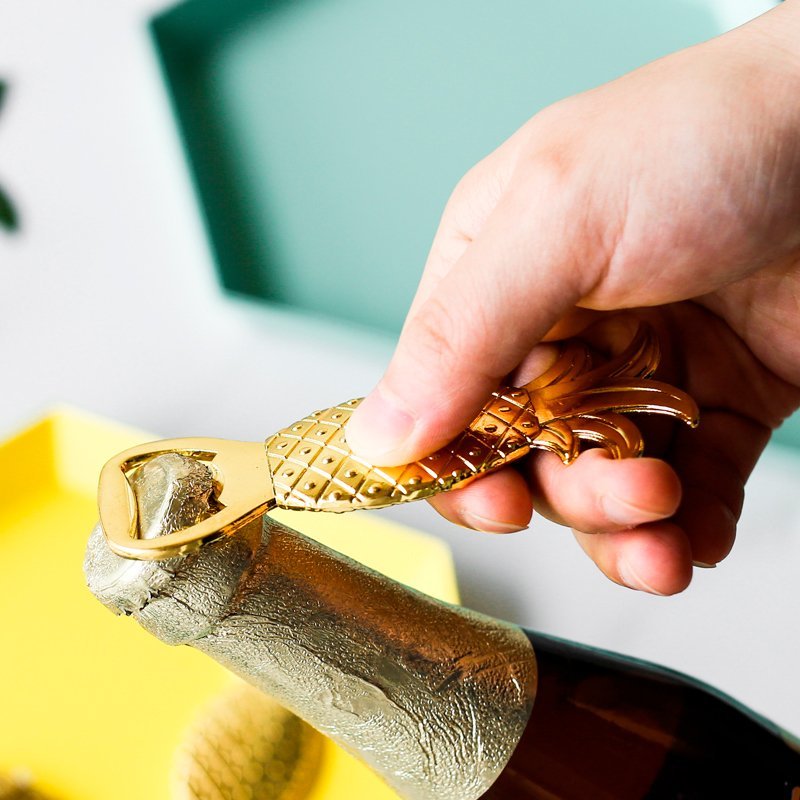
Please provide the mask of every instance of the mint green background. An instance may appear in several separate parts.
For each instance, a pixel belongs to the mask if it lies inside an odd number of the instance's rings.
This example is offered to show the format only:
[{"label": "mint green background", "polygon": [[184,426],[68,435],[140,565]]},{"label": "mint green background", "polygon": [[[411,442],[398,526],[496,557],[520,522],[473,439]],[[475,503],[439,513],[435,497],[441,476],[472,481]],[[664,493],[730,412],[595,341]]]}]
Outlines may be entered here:
[{"label": "mint green background", "polygon": [[154,21],[153,27],[201,194],[222,278],[228,288],[393,331],[398,330],[413,293],[445,201],[460,176],[540,108],[564,96],[608,80],[651,59],[719,32],[713,17],[698,0],[586,0],[556,4],[525,0],[195,0],[181,4]]},{"label": "mint green background", "polygon": [[[153,20],[152,29],[193,172],[222,282],[227,289],[392,332],[398,331],[417,282],[444,203],[459,177],[537,110],[569,94],[597,85],[652,59],[721,32],[715,18],[701,0],[579,0],[563,3],[513,0],[189,0]],[[783,438],[800,443],[800,421]]]},{"label": "mint green background", "polygon": [[793,417],[788,420],[777,432],[774,437],[774,441],[780,444],[792,446],[796,448],[800,448],[800,413],[795,413]]}]

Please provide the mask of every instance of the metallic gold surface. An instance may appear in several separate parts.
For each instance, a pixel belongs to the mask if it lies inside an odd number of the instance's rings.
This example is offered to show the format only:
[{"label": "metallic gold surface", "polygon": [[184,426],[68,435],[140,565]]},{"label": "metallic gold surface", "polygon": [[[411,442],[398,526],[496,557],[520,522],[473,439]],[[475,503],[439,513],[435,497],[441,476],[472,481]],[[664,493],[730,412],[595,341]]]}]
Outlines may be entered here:
[{"label": "metallic gold surface", "polygon": [[[507,763],[526,726],[535,694],[536,666],[531,644],[520,629],[462,608],[451,606],[402,586],[265,517],[242,527],[241,535],[219,539],[190,554],[163,562],[122,559],[113,553],[99,526],[90,539],[85,565],[90,588],[111,610],[132,615],[148,630],[170,644],[188,644],[210,655],[363,759],[406,800],[476,800],[488,788]],[[203,463],[187,458],[189,471],[198,471],[191,485],[203,493],[214,481]],[[160,497],[175,495],[175,487],[161,486],[159,497],[137,499],[141,509],[168,509]],[[146,691],[145,665],[121,683],[128,690]],[[158,469],[162,478],[186,471],[164,470],[155,459],[143,467],[144,473]],[[158,481],[144,477],[138,485],[156,493]],[[167,514],[168,535],[179,520],[175,514]],[[153,519],[144,522],[149,530],[156,526]],[[196,518],[195,507],[184,521]]]},{"label": "metallic gold surface", "polygon": [[204,709],[181,744],[176,758],[172,780],[172,797],[176,800],[304,800],[308,795],[317,776],[323,749],[323,737],[310,726],[272,699],[247,684],[237,684],[217,698],[209,707]]},{"label": "metallic gold surface", "polygon": [[[203,544],[235,531],[274,506],[269,475],[261,444],[206,438],[186,438],[146,443],[124,451],[107,462],[101,472],[98,491],[98,502],[100,518],[110,545],[116,554],[131,558],[160,559],[181,555],[197,549]],[[131,484],[138,470],[158,457],[172,453],[206,464],[213,479],[213,517],[207,515],[203,520],[155,537],[147,535],[147,527],[140,523],[140,509]]]},{"label": "metallic gold surface", "polygon": [[[365,508],[377,508],[423,498],[464,485],[478,476],[506,465],[538,448],[557,453],[566,464],[578,455],[582,440],[605,447],[615,459],[640,455],[644,445],[638,428],[621,412],[642,412],[672,416],[694,427],[698,421],[698,408],[692,399],[679,389],[651,379],[659,361],[659,345],[652,328],[642,323],[625,352],[595,367],[590,349],[577,339],[564,342],[554,365],[524,387],[505,387],[495,392],[475,419],[452,443],[417,463],[387,468],[372,464],[354,454],[346,443],[346,424],[360,400],[355,399],[329,409],[317,411],[266,439],[266,457],[260,445],[211,439],[170,440],[139,446],[112,459],[101,472],[99,491],[100,517],[110,545],[117,554],[140,559],[157,559],[181,555],[237,530],[275,506],[288,509],[341,512]],[[155,539],[146,537],[137,521],[138,512],[130,483],[137,468],[168,451],[203,460],[214,473],[218,511],[213,516],[186,529]]]},{"label": "metallic gold surface", "polygon": [[346,442],[346,423],[360,401],[356,399],[327,410],[317,411],[274,435],[265,443],[277,507],[339,512],[363,508],[377,508],[427,497],[463,485],[478,476],[516,460],[536,448],[554,451],[568,464],[578,455],[581,439],[606,447],[614,458],[639,456],[644,446],[641,436],[634,424],[618,412],[647,412],[674,416],[691,425],[697,425],[697,406],[685,393],[650,378],[659,363],[659,347],[651,327],[642,325],[623,355],[595,368],[588,347],[575,339],[564,344],[553,367],[524,387],[507,387],[496,391],[467,429],[447,446],[418,462],[391,468],[375,466],[353,454]]}]

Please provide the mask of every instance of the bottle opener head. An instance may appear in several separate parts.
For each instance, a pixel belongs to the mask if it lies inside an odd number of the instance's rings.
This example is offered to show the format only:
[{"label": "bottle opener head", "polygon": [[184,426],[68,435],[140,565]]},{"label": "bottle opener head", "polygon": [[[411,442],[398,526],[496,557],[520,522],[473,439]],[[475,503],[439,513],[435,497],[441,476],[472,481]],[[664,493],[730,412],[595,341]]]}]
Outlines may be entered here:
[{"label": "bottle opener head", "polygon": [[[263,444],[208,438],[189,438],[166,440],[143,444],[124,451],[108,461],[101,471],[98,492],[98,501],[101,524],[110,547],[118,555],[129,558],[149,560],[162,559],[193,552],[203,544],[234,532],[269,509],[272,500],[271,481],[267,468]],[[152,537],[140,529],[138,500],[131,482],[137,470],[155,458],[172,452],[202,462],[211,472],[214,479],[214,503],[218,510],[215,514],[182,530]]]}]

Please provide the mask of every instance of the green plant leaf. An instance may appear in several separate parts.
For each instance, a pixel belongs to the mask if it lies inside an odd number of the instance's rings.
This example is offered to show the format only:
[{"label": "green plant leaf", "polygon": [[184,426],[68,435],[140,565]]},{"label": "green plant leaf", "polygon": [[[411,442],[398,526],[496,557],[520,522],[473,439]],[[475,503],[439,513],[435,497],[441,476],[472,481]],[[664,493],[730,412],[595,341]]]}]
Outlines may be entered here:
[{"label": "green plant leaf", "polygon": [[[18,215],[15,207],[7,194],[3,190],[0,186],[0,226],[10,231],[18,229]],[[6,95],[8,86],[5,81],[0,80],[0,110]]]},{"label": "green plant leaf", "polygon": [[9,231],[13,231],[17,229],[19,224],[18,215],[15,207],[6,193],[0,188],[0,226]]}]

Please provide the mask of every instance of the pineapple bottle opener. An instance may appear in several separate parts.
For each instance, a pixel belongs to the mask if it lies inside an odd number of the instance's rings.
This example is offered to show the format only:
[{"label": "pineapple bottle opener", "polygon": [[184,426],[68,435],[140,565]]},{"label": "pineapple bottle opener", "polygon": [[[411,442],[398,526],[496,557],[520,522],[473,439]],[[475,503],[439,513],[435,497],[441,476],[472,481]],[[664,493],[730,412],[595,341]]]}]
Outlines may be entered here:
[{"label": "pineapple bottle opener", "polygon": [[[359,399],[314,412],[269,437],[265,444],[202,438],[164,440],[131,448],[111,459],[102,469],[99,486],[100,521],[111,549],[120,556],[137,559],[163,559],[191,552],[206,543],[235,532],[252,520],[274,508],[336,512],[383,507],[424,498],[462,486],[481,475],[513,462],[536,448],[557,453],[566,464],[578,456],[582,440],[604,447],[615,458],[639,456],[644,448],[641,432],[622,412],[645,412],[672,416],[694,427],[699,420],[696,403],[684,391],[652,379],[660,358],[659,343],[652,328],[642,322],[624,353],[597,366],[588,347],[578,339],[565,340],[552,367],[523,387],[503,387],[494,392],[469,426],[448,445],[422,460],[396,467],[379,467],[354,454],[346,443],[346,425]],[[139,531],[137,501],[129,480],[141,465],[164,453],[177,453],[203,461],[214,475],[216,513],[187,528],[161,536],[150,536]]]}]

